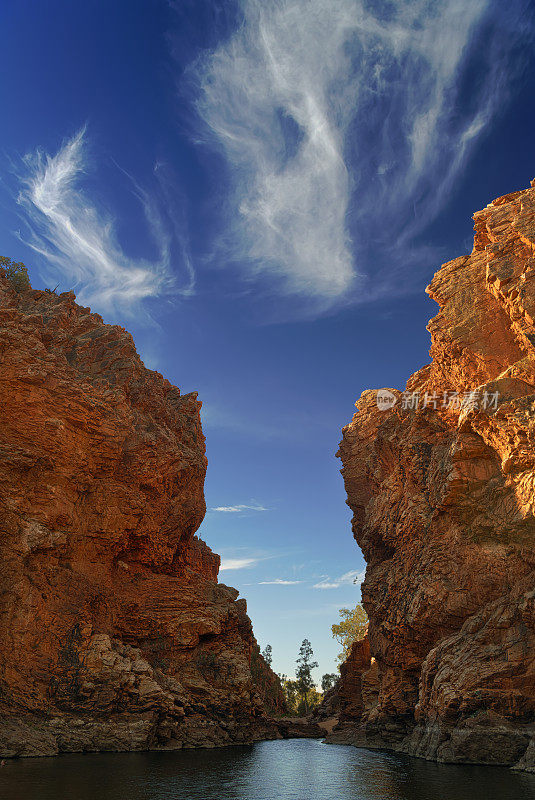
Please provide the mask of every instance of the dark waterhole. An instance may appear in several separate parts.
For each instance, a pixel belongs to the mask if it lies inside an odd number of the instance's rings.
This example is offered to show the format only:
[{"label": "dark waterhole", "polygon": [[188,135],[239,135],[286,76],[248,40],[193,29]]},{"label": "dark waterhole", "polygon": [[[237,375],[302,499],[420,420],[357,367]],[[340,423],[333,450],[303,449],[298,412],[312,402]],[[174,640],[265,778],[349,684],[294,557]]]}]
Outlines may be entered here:
[{"label": "dark waterhole", "polygon": [[316,740],[289,740],[258,743],[251,747],[232,747],[214,750],[190,750],[181,752],[69,755],[52,758],[25,759],[9,761],[0,770],[0,799],[6,800],[528,800],[535,797],[535,775],[519,774],[504,768],[441,765],[395,755],[324,744]]}]

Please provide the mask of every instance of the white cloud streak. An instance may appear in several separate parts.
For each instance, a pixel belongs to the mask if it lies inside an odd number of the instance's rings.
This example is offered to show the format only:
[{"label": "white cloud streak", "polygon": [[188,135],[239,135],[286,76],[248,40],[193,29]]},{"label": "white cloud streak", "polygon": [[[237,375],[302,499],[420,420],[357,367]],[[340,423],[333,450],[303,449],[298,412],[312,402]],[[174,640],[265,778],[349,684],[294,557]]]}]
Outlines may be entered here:
[{"label": "white cloud streak", "polygon": [[260,581],[258,585],[270,585],[287,586],[301,584],[303,581],[297,580],[274,579],[269,581]]},{"label": "white cloud streak", "polygon": [[79,293],[79,301],[93,304],[100,309],[109,310],[119,307],[126,311],[132,310],[143,300],[169,291],[172,282],[169,270],[171,238],[165,229],[155,204],[148,195],[136,185],[136,194],[142,205],[149,231],[159,251],[159,258],[154,262],[128,257],[117,241],[113,219],[106,212],[99,210],[79,185],[88,168],[85,150],[86,130],[82,129],[52,156],[39,150],[24,157],[25,172],[20,177],[22,185],[18,200],[30,231],[29,239],[24,239],[25,243],[46,258],[70,284],[73,280]]},{"label": "white cloud streak", "polygon": [[228,506],[223,506],[213,507],[209,510],[213,512],[228,513],[241,513],[249,511],[264,512],[269,511],[269,509],[263,506],[259,505],[254,505],[238,504],[240,505]]},{"label": "white cloud streak", "polygon": [[[327,306],[349,293],[363,300],[391,286],[395,269],[410,257],[409,242],[442,208],[471,147],[503,102],[511,76],[515,42],[525,34],[528,24],[521,0],[512,0],[507,9],[508,25],[499,18],[499,5],[489,0],[405,0],[389,3],[354,0],[241,0],[242,24],[196,67],[201,89],[197,108],[229,164],[235,193],[231,260],[246,260],[250,271],[278,276],[285,292],[303,294]],[[384,258],[384,273],[365,287],[359,277],[383,269],[373,256],[374,247]],[[475,49],[480,79],[475,81],[470,59]],[[473,44],[485,25],[485,40]],[[430,252],[420,249],[420,256],[428,261]]]},{"label": "white cloud streak", "polygon": [[253,567],[261,560],[260,558],[248,557],[244,557],[242,558],[223,558],[220,567],[220,571],[240,570]]},{"label": "white cloud streak", "polygon": [[332,589],[336,589],[344,586],[363,583],[365,573],[362,571],[353,570],[345,573],[338,578],[334,579],[326,578],[314,584],[313,588],[323,590]]}]

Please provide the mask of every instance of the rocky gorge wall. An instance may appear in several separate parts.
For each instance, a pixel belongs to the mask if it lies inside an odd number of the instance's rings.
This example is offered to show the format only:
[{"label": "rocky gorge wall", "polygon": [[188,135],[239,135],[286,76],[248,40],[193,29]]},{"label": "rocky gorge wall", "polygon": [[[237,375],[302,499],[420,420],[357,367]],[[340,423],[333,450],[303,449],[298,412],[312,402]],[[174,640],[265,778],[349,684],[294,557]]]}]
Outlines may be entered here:
[{"label": "rocky gorge wall", "polygon": [[442,266],[426,290],[441,308],[429,325],[432,363],[410,377],[406,390],[365,391],[356,404],[358,411],[344,431],[339,451],[354,533],[368,564],[361,596],[370,621],[367,640],[356,643],[342,671],[337,700],[339,720],[331,739],[371,747],[385,747],[440,761],[513,765],[535,770],[535,187],[499,198],[475,215],[474,251]]},{"label": "rocky gorge wall", "polygon": [[[13,290],[4,276],[0,280],[0,755],[48,755],[56,752],[214,746],[278,735],[274,726],[263,719],[267,684],[270,706],[285,710],[279,682],[259,655],[245,604],[236,590],[217,582],[219,559],[195,534],[205,513],[203,488],[207,462],[196,393],[183,395],[158,373],[144,368],[130,335],[120,327],[103,324],[101,317],[77,305],[73,294]],[[251,656],[262,690],[258,692],[251,671]]]}]

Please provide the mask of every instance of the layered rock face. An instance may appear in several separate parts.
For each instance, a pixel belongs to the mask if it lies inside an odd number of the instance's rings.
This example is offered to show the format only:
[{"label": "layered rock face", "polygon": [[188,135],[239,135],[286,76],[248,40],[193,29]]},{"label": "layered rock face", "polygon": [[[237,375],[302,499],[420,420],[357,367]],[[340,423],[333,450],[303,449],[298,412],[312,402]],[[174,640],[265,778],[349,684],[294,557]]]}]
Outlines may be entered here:
[{"label": "layered rock face", "polygon": [[251,676],[251,655],[255,650],[256,670],[273,683],[270,698],[281,704],[280,687],[265,663],[261,666],[244,600],[237,600],[238,591],[217,583],[219,557],[194,535],[204,516],[205,449],[196,394],[183,395],[158,373],[145,369],[125,329],[104,324],[99,316],[75,304],[73,293],[16,292],[0,277],[0,755],[34,755],[79,750],[118,750],[228,744],[276,734],[262,719],[263,703]]},{"label": "layered rock face", "polygon": [[361,596],[370,619],[368,641],[356,645],[342,672],[339,694],[343,708],[335,738],[369,746],[389,747],[439,761],[513,764],[526,769],[535,767],[535,294],[535,187],[499,198],[475,216],[475,239],[472,253],[444,265],[426,290],[441,308],[430,324],[432,362],[410,378],[406,390],[365,391],[357,403],[358,412],[344,431],[339,453],[349,504],[353,512],[353,531],[368,563]]}]

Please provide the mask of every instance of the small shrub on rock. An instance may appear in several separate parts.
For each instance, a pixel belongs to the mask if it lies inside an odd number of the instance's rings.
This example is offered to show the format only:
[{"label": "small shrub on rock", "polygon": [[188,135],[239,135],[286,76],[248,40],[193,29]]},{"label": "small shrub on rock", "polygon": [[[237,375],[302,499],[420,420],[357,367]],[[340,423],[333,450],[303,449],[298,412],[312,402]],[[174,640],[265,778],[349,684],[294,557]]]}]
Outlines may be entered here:
[{"label": "small shrub on rock", "polygon": [[0,274],[7,278],[12,288],[16,291],[20,293],[31,289],[31,285],[29,279],[27,267],[21,262],[14,262],[8,257],[4,256],[0,256]]}]

